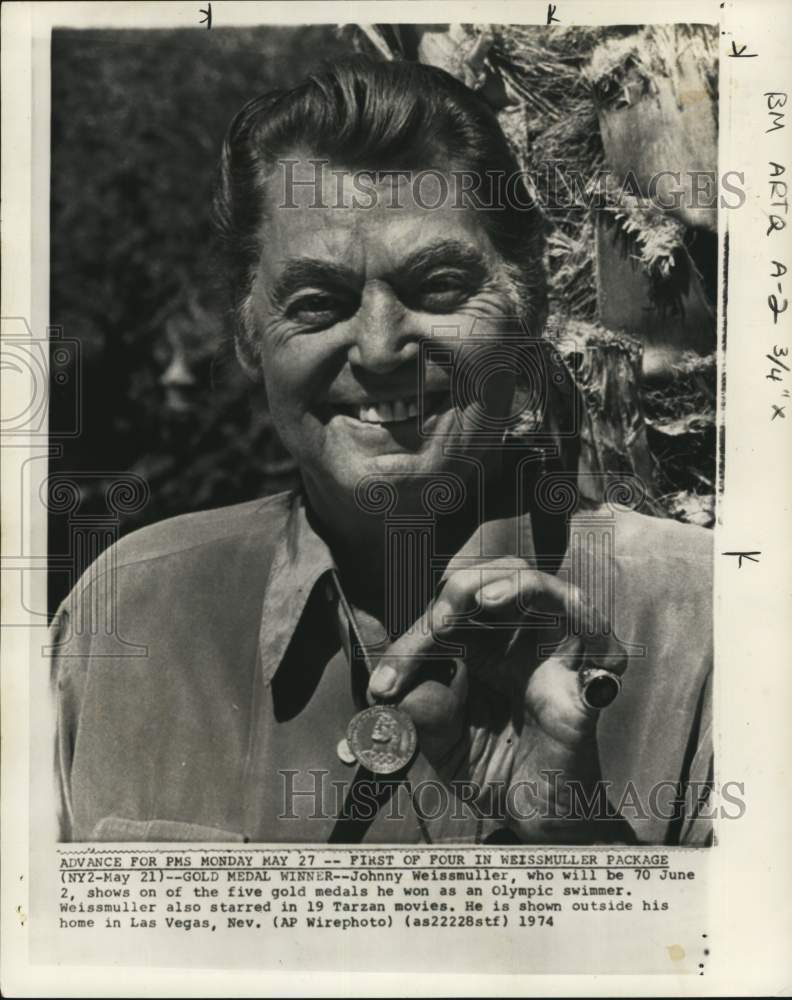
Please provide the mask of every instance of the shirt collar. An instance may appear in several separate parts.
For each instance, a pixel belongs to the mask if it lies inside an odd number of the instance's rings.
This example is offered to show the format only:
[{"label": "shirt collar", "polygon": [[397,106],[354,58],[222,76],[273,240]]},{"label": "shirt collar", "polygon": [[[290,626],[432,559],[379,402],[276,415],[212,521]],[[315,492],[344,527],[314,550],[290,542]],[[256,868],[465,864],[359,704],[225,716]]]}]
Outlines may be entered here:
[{"label": "shirt collar", "polygon": [[297,492],[292,495],[284,531],[276,544],[264,598],[259,636],[259,646],[265,683],[271,682],[287,650],[308,601],[317,583],[336,565],[327,545],[310,524],[302,495]]},{"label": "shirt collar", "polygon": [[[303,496],[298,491],[292,495],[284,531],[277,542],[264,597],[259,637],[259,645],[264,681],[270,683],[284,657],[313,591],[323,579],[331,587],[329,573],[337,567],[329,547],[312,526],[309,520]],[[505,556],[525,559],[534,568],[537,564],[530,514],[496,518],[481,524],[450,562],[443,575],[443,580],[456,569],[481,561]]]}]

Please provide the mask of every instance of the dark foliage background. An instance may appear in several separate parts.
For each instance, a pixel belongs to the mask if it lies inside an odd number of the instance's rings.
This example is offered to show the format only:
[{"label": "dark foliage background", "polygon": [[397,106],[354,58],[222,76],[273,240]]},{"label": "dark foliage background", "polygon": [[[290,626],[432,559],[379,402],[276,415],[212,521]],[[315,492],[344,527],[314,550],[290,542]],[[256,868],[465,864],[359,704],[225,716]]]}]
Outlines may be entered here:
[{"label": "dark foliage background", "polygon": [[[105,514],[105,485],[125,469],[146,478],[152,492],[146,505],[121,517],[121,532],[182,512],[231,503],[283,489],[293,481],[293,466],[275,438],[265,410],[235,362],[213,246],[210,213],[212,181],[223,135],[232,115],[253,94],[294,83],[324,60],[349,50],[332,27],[140,31],[55,31],[52,41],[51,323],[80,344],[81,434],[61,440],[62,453],[51,462],[53,473],[73,473],[81,494],[80,516]],[[74,404],[72,376],[63,390],[52,383],[51,434],[69,425]],[[63,553],[68,545],[66,517],[52,515],[50,552]],[[57,583],[50,598],[57,601],[65,584]]]}]

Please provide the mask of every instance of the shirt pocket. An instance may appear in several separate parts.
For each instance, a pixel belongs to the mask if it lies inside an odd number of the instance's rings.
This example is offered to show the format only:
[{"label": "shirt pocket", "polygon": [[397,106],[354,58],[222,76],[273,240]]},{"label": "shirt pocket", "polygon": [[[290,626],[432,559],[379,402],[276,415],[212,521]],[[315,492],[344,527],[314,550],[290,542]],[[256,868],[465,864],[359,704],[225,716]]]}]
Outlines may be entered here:
[{"label": "shirt pocket", "polygon": [[244,842],[245,838],[239,833],[208,826],[191,823],[160,819],[142,821],[109,815],[100,820],[94,828],[89,840],[101,842],[158,842]]}]

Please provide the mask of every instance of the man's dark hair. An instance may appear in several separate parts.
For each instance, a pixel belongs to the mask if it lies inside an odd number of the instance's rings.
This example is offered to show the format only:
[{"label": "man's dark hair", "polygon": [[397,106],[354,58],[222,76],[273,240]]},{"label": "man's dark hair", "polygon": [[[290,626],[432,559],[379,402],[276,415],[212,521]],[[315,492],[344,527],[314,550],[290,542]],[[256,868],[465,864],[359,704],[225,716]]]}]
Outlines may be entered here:
[{"label": "man's dark hair", "polygon": [[347,169],[378,170],[455,169],[481,178],[487,207],[480,209],[493,245],[517,275],[523,318],[538,335],[546,313],[546,294],[542,260],[542,219],[494,113],[473,91],[442,69],[407,61],[381,62],[354,56],[313,75],[292,90],[270,92],[250,100],[233,119],[224,141],[214,205],[214,216],[225,259],[237,329],[237,348],[248,369],[256,367],[256,351],[243,316],[260,255],[259,238],[264,217],[264,187],[278,159],[298,151]]}]

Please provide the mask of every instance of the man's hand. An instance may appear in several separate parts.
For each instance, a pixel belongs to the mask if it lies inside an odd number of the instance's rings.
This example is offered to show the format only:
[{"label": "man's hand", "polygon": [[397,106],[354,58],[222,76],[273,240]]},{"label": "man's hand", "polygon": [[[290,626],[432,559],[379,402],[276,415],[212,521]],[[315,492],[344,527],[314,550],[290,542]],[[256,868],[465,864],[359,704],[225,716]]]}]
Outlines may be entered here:
[{"label": "man's hand", "polygon": [[488,814],[496,804],[508,825],[525,841],[578,842],[631,839],[631,831],[622,819],[591,823],[584,802],[602,791],[596,733],[599,710],[589,707],[582,698],[577,671],[585,665],[602,667],[621,676],[626,666],[624,653],[605,622],[578,589],[517,559],[501,559],[449,573],[441,592],[414,627],[392,645],[370,678],[370,697],[398,704],[415,721],[421,751],[447,783],[472,782],[478,790],[478,806]]}]

